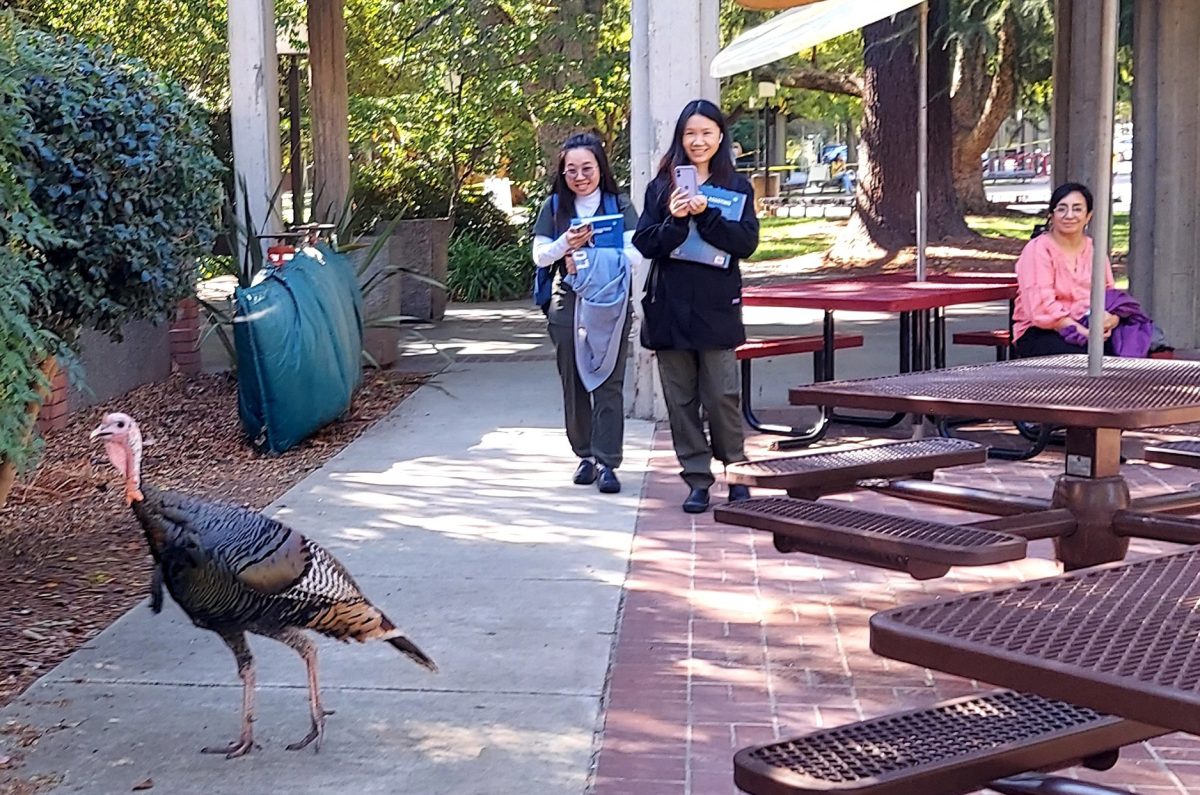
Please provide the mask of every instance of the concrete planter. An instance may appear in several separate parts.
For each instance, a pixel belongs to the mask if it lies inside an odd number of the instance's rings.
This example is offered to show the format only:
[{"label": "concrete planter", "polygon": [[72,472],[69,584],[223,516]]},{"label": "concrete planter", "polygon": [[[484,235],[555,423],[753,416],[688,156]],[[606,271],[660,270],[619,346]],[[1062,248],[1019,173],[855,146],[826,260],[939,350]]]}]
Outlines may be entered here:
[{"label": "concrete planter", "polygon": [[[364,295],[365,318],[367,325],[364,337],[364,348],[382,366],[387,368],[397,360],[400,328],[370,326],[373,319],[402,315],[424,320],[441,320],[444,316],[447,298],[445,289],[399,274],[369,289]],[[403,220],[396,225],[387,244],[359,280],[365,285],[374,274],[387,267],[402,267],[444,283],[447,277],[449,239],[453,224],[449,218]],[[366,247],[354,252],[355,261],[360,262],[375,241],[374,237],[364,237],[359,240]]]}]

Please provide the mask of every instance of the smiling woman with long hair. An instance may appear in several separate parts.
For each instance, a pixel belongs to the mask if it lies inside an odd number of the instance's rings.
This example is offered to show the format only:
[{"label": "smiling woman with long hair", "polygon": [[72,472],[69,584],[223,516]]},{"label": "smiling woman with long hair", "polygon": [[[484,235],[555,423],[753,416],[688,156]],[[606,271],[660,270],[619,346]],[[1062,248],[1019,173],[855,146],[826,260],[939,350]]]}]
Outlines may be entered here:
[{"label": "smiling woman with long hair", "polygon": [[[739,259],[750,256],[757,247],[759,228],[753,204],[753,187],[734,170],[731,144],[724,115],[715,104],[701,98],[688,103],[680,113],[669,148],[647,190],[634,244],[652,262],[643,307],[642,345],[656,351],[675,451],[690,491],[682,506],[687,513],[701,513],[709,508],[713,457],[727,464],[745,460],[740,401],[740,377],[734,349],[746,340],[741,311],[741,279]],[[703,186],[722,189],[728,208],[737,206],[728,199],[741,197],[740,216],[728,218],[710,203]],[[678,249],[686,243],[702,243],[724,255],[703,262],[687,258]],[[694,172],[701,191],[693,195],[675,180],[676,169],[681,166]],[[731,502],[749,498],[746,486],[731,485],[728,495]],[[711,443],[701,416],[702,407],[708,418]]]}]

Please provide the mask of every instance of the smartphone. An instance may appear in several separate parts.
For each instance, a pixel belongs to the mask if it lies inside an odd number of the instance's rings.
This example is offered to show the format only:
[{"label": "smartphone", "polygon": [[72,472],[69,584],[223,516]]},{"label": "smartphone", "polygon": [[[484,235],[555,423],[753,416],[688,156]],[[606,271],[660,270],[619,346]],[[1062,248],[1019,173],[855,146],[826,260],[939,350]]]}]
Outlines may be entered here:
[{"label": "smartphone", "polygon": [[675,187],[685,190],[689,198],[698,195],[699,191],[698,186],[698,176],[696,167],[692,165],[682,165],[674,167],[674,175]]}]

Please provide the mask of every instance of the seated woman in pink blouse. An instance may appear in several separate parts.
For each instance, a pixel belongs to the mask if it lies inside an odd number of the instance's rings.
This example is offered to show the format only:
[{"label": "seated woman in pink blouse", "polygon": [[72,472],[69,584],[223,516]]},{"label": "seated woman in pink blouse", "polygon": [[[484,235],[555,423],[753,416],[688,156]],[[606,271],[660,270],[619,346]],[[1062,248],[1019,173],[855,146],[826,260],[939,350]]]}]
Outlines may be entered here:
[{"label": "seated woman in pink blouse", "polygon": [[[1047,231],[1031,240],[1025,247],[1016,264],[1018,291],[1013,314],[1013,331],[1017,356],[1022,358],[1067,353],[1086,353],[1086,346],[1069,343],[1062,332],[1073,329],[1086,339],[1089,329],[1079,321],[1089,314],[1093,247],[1091,238],[1083,232],[1092,217],[1093,197],[1088,187],[1078,183],[1065,183],[1054,190],[1050,202],[1050,215]],[[1105,311],[1103,317],[1104,338],[1108,341],[1120,318]],[[1105,288],[1114,287],[1111,264],[1106,259]]]}]

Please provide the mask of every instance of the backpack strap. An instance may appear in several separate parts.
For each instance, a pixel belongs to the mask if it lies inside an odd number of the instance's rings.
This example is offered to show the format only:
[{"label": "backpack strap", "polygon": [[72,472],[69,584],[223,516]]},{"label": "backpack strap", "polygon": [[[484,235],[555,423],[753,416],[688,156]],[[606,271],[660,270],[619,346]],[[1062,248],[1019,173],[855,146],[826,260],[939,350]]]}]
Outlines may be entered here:
[{"label": "backpack strap", "polygon": [[606,193],[602,193],[602,213],[608,215],[618,214],[619,210],[618,198],[614,195]]}]

